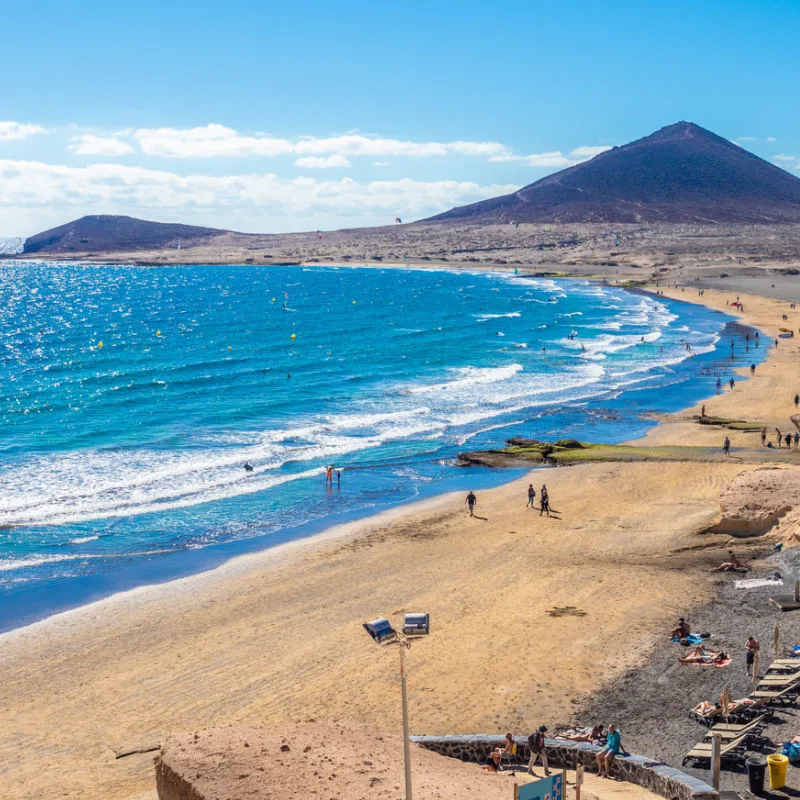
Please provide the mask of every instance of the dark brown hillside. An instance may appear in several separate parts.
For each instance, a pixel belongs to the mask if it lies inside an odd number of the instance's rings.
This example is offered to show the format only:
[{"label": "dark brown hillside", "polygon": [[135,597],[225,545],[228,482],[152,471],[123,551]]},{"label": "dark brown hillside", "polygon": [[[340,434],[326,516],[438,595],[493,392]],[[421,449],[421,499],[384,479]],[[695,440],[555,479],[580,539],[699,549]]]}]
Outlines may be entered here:
[{"label": "dark brown hillside", "polygon": [[644,138],[600,154],[591,160],[550,175],[512,194],[453,209],[428,220],[440,222],[611,223],[665,222],[670,223],[778,223],[800,221],[800,179],[692,122],[678,122]]},{"label": "dark brown hillside", "polygon": [[183,248],[208,242],[211,238],[228,232],[222,230],[179,224],[152,222],[125,216],[98,215],[84,217],[61,226],[38,234],[26,240],[24,247],[24,254],[95,253],[117,252],[169,248],[177,248],[179,242]]}]

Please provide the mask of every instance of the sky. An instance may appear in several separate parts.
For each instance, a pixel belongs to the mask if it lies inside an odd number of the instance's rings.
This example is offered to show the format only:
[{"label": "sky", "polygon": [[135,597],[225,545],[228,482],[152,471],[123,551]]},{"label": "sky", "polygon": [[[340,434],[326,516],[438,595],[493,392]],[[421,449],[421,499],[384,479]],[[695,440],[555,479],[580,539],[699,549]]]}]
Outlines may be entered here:
[{"label": "sky", "polygon": [[252,232],[275,232],[392,224],[395,217],[409,221],[515,189],[681,119],[695,122],[800,176],[800,59],[796,58],[800,5],[796,0],[668,0],[553,0],[379,3],[348,0],[316,2],[141,0],[136,3],[34,0],[3,5],[0,71],[0,236],[28,236],[86,214],[111,213]]}]

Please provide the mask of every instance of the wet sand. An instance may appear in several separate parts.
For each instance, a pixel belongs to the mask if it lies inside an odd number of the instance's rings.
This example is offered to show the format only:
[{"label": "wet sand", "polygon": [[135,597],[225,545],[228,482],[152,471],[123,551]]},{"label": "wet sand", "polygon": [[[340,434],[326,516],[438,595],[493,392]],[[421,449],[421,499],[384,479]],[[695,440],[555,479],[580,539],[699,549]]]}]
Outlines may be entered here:
[{"label": "wet sand", "polygon": [[[600,690],[651,659],[676,615],[710,602],[718,589],[706,569],[728,543],[728,536],[700,533],[719,516],[719,493],[748,463],[733,458],[729,463],[614,463],[536,470],[528,478],[479,494],[476,519],[469,519],[461,496],[445,496],[383,514],[273,551],[241,557],[210,573],[109,598],[0,637],[0,767],[4,799],[72,797],[129,800],[154,797],[152,753],[115,759],[115,751],[157,744],[169,733],[220,724],[353,719],[390,732],[400,727],[395,651],[374,647],[359,625],[373,616],[418,610],[431,612],[433,633],[410,651],[410,712],[413,733],[529,731],[542,722],[567,721],[597,698]],[[707,412],[788,425],[797,376],[798,337],[773,351],[753,380],[707,402]],[[653,442],[721,443],[721,432],[688,422],[689,411],[661,424],[645,438]],[[789,304],[746,297],[744,321],[772,336]],[[527,482],[547,483],[556,514],[549,519],[525,508]],[[725,296],[686,290],[680,298],[725,308]]]}]

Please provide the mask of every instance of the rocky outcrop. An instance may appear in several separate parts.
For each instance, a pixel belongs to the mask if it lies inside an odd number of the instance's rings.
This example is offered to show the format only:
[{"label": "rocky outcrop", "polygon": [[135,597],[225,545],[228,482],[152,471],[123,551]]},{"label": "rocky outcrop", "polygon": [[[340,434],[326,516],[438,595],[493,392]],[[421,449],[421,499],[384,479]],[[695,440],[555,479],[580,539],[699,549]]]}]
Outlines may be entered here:
[{"label": "rocky outcrop", "polygon": [[766,467],[739,474],[723,491],[720,497],[721,519],[706,531],[738,537],[756,537],[774,530],[782,523],[789,523],[792,527],[798,522],[795,518],[800,512],[800,469],[773,467]]}]

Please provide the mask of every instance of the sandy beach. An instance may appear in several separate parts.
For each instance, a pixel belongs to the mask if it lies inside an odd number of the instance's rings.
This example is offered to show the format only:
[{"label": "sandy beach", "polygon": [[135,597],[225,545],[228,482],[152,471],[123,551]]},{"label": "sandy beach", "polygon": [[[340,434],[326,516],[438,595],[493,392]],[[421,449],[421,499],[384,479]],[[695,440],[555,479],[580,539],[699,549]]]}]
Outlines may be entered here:
[{"label": "sandy beach", "polygon": [[[274,551],[241,557],[212,572],[120,595],[0,636],[0,677],[4,690],[0,706],[0,772],[4,799],[61,797],[139,800],[154,798],[152,752],[116,758],[117,753],[156,746],[168,734],[226,723],[252,724],[348,719],[392,732],[400,726],[395,653],[372,646],[360,626],[365,619],[419,609],[431,612],[433,635],[410,651],[410,710],[413,733],[529,731],[541,722],[567,722],[603,688],[649,658],[677,615],[709,603],[717,590],[707,567],[719,561],[730,537],[702,532],[719,518],[720,494],[737,475],[749,469],[746,450],[761,445],[758,433],[731,432],[734,457],[727,463],[603,463],[534,471],[530,477],[479,494],[476,519],[468,518],[461,496],[448,495],[380,515]],[[753,420],[788,431],[797,390],[798,337],[780,342],[752,378],[706,401],[706,414]],[[760,346],[765,348],[781,327],[799,328],[800,314],[781,301],[742,294],[743,315],[726,305],[736,294],[689,288],[664,291],[669,296],[726,311],[762,331]],[[691,421],[699,406],[663,420],[644,437],[651,444],[722,444],[723,431]],[[550,519],[525,508],[527,485],[547,483],[554,515]]]}]

